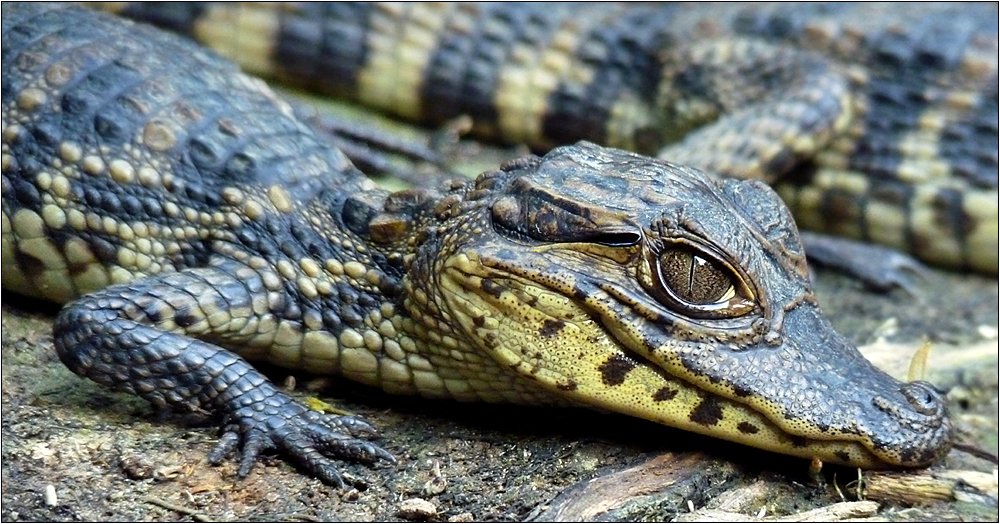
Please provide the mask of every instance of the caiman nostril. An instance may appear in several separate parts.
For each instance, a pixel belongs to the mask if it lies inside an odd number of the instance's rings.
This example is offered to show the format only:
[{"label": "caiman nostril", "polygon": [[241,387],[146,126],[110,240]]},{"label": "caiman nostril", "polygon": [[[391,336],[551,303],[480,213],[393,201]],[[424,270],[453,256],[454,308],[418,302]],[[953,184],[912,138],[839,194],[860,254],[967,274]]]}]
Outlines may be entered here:
[{"label": "caiman nostril", "polygon": [[901,388],[901,393],[905,396],[912,407],[921,414],[931,416],[940,414],[944,408],[944,403],[941,396],[929,383],[922,381],[917,381],[905,384]]}]

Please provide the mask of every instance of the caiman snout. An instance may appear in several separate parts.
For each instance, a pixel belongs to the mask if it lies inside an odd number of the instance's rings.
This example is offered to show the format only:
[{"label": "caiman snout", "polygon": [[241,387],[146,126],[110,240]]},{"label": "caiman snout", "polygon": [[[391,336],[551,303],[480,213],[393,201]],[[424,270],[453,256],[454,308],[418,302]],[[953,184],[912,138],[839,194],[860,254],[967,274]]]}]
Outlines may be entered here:
[{"label": "caiman snout", "polygon": [[[952,427],[944,397],[927,382],[902,383],[867,361],[855,346],[837,332],[814,304],[802,304],[787,312],[782,326],[783,344],[777,350],[732,352],[726,356],[740,359],[741,369],[752,371],[741,377],[771,377],[784,370],[786,377],[800,369],[798,380],[781,382],[781,387],[769,388],[767,383],[738,382],[744,390],[759,391],[764,399],[784,407],[781,417],[773,419],[780,424],[790,420],[786,427],[789,433],[823,442],[839,440],[861,444],[868,453],[859,453],[845,445],[844,453],[829,461],[869,468],[926,466],[950,451],[952,440]],[[797,401],[800,397],[807,398],[817,399],[810,403]]]},{"label": "caiman snout", "polygon": [[[883,451],[886,455],[881,457],[891,464],[906,466],[925,466],[946,454],[951,447],[952,439],[952,430],[943,395],[930,384],[923,381],[918,381],[900,385],[899,391],[903,398],[895,401],[876,395],[873,399],[874,406],[887,415],[897,429],[896,431],[880,431],[873,435],[876,449]],[[900,439],[898,430],[908,434],[908,438]]]}]

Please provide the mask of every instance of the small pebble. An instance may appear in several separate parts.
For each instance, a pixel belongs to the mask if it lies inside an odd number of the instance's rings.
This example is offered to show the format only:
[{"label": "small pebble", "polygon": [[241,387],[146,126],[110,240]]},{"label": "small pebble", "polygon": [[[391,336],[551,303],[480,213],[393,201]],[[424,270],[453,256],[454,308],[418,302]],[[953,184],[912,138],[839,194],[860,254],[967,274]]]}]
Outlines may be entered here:
[{"label": "small pebble", "polygon": [[47,506],[54,506],[58,505],[58,500],[56,492],[54,485],[49,484],[44,487],[44,501]]},{"label": "small pebble", "polygon": [[427,520],[437,515],[437,509],[434,504],[426,500],[419,498],[411,498],[401,502],[396,513],[397,516],[408,520],[420,521]]},{"label": "small pebble", "polygon": [[146,457],[141,456],[137,454],[132,454],[121,457],[119,467],[126,477],[132,480],[145,480],[153,477],[155,470],[153,463]]}]

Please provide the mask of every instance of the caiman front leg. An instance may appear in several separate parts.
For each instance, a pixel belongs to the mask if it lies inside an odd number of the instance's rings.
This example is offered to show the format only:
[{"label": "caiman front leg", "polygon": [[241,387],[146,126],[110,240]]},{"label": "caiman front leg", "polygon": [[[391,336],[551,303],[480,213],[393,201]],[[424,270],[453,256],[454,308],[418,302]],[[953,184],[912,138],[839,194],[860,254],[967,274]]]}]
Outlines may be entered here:
[{"label": "caiman front leg", "polygon": [[331,485],[344,486],[332,457],[368,463],[383,460],[395,464],[392,454],[364,439],[375,435],[374,429],[360,418],[327,414],[311,410],[276,387],[240,355],[221,346],[255,351],[300,351],[293,347],[281,347],[276,337],[278,321],[273,308],[290,300],[285,294],[268,291],[255,271],[244,267],[232,273],[232,268],[209,267],[150,277],[92,293],[64,307],[55,323],[55,346],[62,361],[75,373],[116,389],[140,395],[158,408],[204,409],[222,417],[222,437],[208,458],[215,465],[238,448],[240,453],[239,477],[246,477],[262,450],[277,449],[291,457],[301,468]]}]

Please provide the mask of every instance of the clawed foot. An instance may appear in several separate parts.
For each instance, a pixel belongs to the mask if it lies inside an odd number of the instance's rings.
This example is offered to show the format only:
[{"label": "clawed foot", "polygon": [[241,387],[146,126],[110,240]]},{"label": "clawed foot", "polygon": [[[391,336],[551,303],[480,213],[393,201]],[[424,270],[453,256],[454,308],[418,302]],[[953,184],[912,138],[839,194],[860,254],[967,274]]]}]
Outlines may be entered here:
[{"label": "clawed foot", "polygon": [[304,470],[331,485],[343,488],[344,482],[332,458],[371,464],[380,460],[393,464],[397,463],[392,454],[365,439],[377,436],[375,429],[360,418],[327,414],[309,409],[283,393],[275,391],[273,396],[245,405],[226,416],[221,439],[209,456],[210,463],[217,465],[239,448],[240,463],[237,475],[242,478],[247,476],[262,451],[276,449],[282,452]]}]

